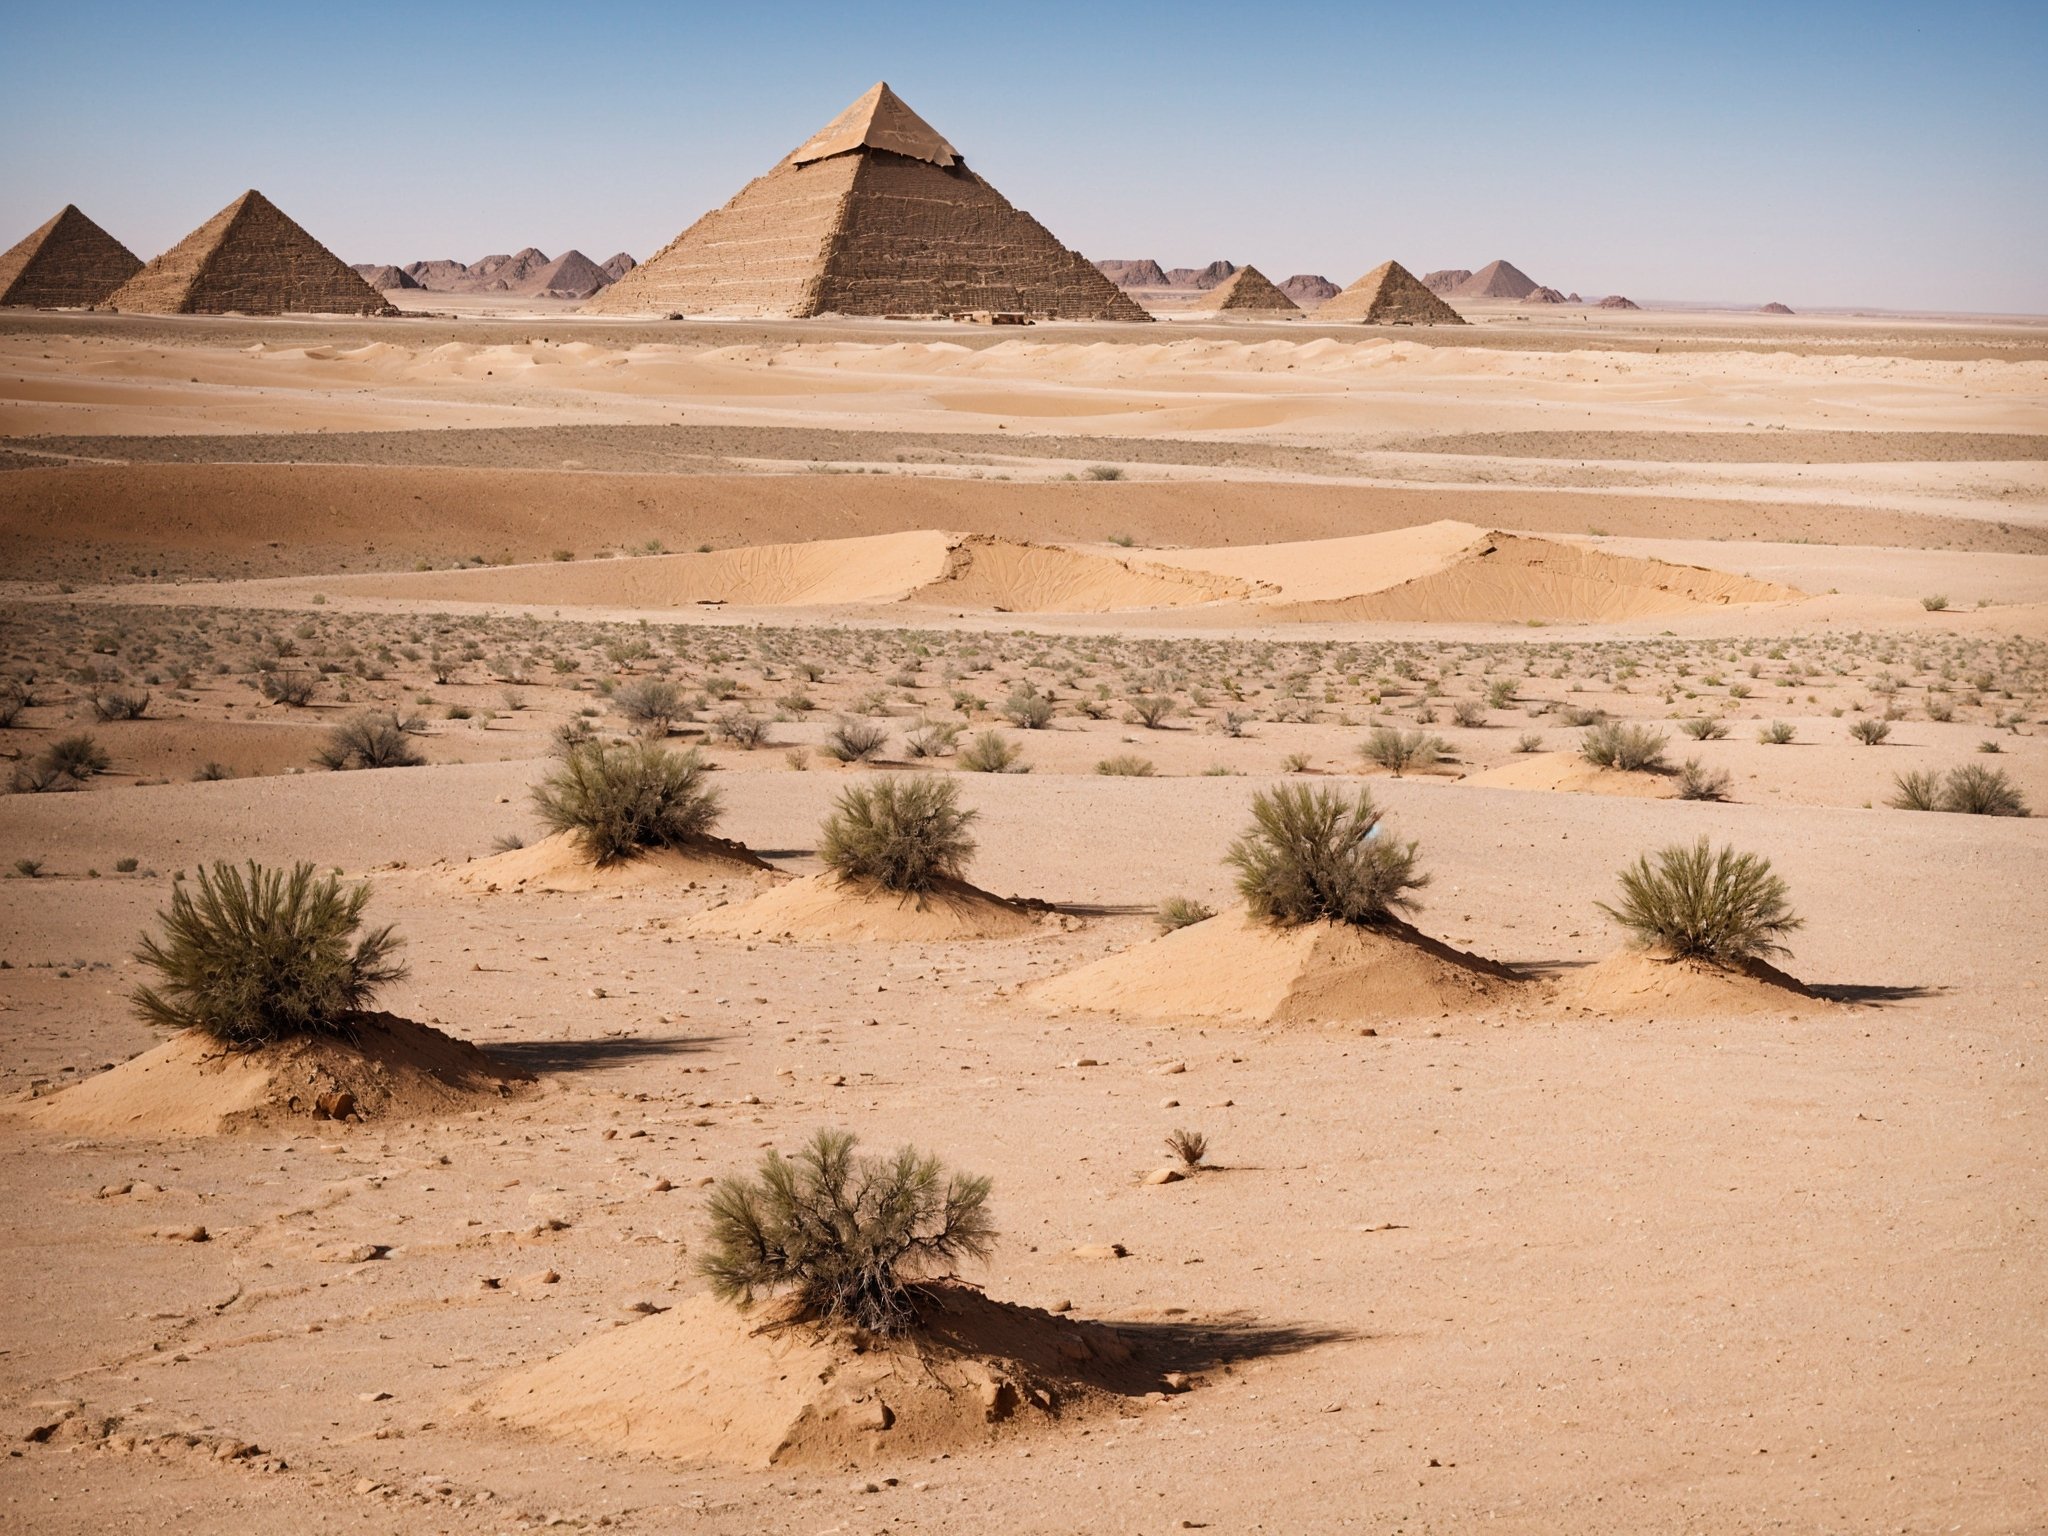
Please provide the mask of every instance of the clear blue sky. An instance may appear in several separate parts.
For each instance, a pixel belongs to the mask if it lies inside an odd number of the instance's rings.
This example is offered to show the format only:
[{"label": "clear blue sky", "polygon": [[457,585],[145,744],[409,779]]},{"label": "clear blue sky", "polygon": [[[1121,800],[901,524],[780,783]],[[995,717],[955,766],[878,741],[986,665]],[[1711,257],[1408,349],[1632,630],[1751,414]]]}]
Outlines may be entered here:
[{"label": "clear blue sky", "polygon": [[128,3],[9,5],[0,60],[0,248],[72,200],[146,258],[252,185],[261,188],[348,261],[462,258],[523,246],[646,255],[796,145],[876,79],[885,77],[999,189],[1089,256],[1254,262],[1274,278],[1311,270],[1345,283],[1389,255],[1418,271],[1506,257],[1556,287],[1657,298],[2048,313],[2048,2],[1692,5],[1099,3],[572,4]]}]

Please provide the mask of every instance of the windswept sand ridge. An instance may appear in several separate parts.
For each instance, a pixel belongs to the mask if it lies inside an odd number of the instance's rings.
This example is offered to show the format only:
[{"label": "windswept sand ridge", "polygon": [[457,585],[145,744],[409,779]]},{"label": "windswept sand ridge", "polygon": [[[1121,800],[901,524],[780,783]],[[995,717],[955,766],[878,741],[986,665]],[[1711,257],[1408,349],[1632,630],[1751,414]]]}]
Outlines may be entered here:
[{"label": "windswept sand ridge", "polygon": [[599,867],[583,853],[570,833],[556,833],[525,847],[510,849],[441,873],[441,880],[450,887],[487,893],[527,891],[573,893],[643,888],[670,888],[782,878],[772,867],[736,842],[708,837],[694,847],[650,849],[630,859]]}]

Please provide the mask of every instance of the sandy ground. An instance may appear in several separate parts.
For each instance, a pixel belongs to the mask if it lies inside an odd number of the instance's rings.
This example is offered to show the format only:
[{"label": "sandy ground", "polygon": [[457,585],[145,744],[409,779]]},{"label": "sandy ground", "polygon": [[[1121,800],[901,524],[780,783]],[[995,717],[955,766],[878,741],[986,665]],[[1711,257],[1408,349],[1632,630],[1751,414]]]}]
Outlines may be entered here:
[{"label": "sandy ground", "polygon": [[[2048,807],[2048,334],[2029,322],[1500,313],[1456,335],[1289,326],[1068,327],[632,326],[482,310],[368,323],[26,316],[0,322],[0,669],[30,695],[0,739],[9,774],[86,730],[112,761],[73,792],[0,796],[0,906],[0,1282],[15,1302],[0,1336],[1,1526],[25,1530],[834,1530],[2035,1531],[2048,1524],[2042,1141],[2048,850],[2041,821],[1894,810],[1898,775],[1982,764]],[[702,1184],[830,1123],[993,1175],[1001,1246],[967,1276],[996,1296],[1106,1323],[1191,1384],[926,1460],[871,1444],[841,1467],[755,1470],[526,1434],[472,1409],[510,1374],[696,1296]],[[311,861],[368,878],[413,967],[384,1005],[477,1042],[538,1085],[455,1116],[161,1139],[41,1126],[50,1096],[158,1043],[128,1004],[136,943],[181,871],[240,857]],[[674,679],[738,837],[790,875],[814,874],[818,820],[852,780],[823,750],[842,715],[881,721],[895,769],[922,723],[1001,734],[1028,773],[955,773],[979,820],[975,883],[1055,907],[1008,937],[943,943],[717,937],[772,875],[494,892],[457,872],[539,829],[526,801],[563,727],[619,732],[618,688]],[[1479,1011],[1270,1025],[1159,1022],[1040,1006],[1031,984],[1152,940],[1162,897],[1232,898],[1221,856],[1259,787],[1295,776],[1375,793],[1434,874],[1417,927],[1536,979]],[[1636,853],[1705,832],[1770,856],[1806,920],[1784,966],[1831,1002],[1585,1014],[1548,1001],[1619,945],[1596,905]],[[1286,619],[1264,610],[1442,580],[1471,544],[1444,520],[1636,565],[1703,568],[1736,601],[1536,623],[1454,610]],[[1576,757],[1585,719],[1647,724],[1725,784],[1720,802],[1675,799],[1676,773],[1606,778]],[[332,774],[312,765],[333,724],[372,706],[407,716],[426,767]],[[1052,549],[921,603],[966,534]],[[1375,725],[1439,736],[1446,761],[1395,778],[1359,752]],[[1206,1130],[1214,1168],[1164,1187],[1145,1184],[1175,1126]],[[1123,561],[1243,586],[1165,608],[1171,585],[1104,575]],[[1019,729],[1005,713],[1024,688],[1053,701],[1048,729]],[[109,689],[151,694],[141,720],[95,720]],[[768,723],[758,750],[718,739],[728,711]],[[304,707],[268,702],[261,679],[308,678]]]}]

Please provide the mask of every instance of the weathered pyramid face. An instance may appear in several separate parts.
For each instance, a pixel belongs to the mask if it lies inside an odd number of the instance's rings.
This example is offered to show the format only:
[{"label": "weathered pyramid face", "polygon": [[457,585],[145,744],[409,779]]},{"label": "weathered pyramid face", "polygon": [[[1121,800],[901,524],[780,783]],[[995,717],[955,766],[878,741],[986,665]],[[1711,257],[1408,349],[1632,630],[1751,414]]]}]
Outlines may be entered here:
[{"label": "weathered pyramid face", "polygon": [[1301,314],[1300,307],[1254,267],[1248,265],[1237,269],[1210,291],[1192,308],[1203,311],[1293,315]]},{"label": "weathered pyramid face", "polygon": [[73,205],[68,206],[0,257],[0,305],[43,307],[88,307],[102,302],[141,268],[142,262]]},{"label": "weathered pyramid face", "polygon": [[383,314],[390,310],[385,298],[261,194],[252,189],[172,248],[153,260],[112,295],[109,302],[116,309],[139,313],[191,314],[235,312],[254,314],[307,313]]},{"label": "weathered pyramid face", "polygon": [[1521,300],[1528,297],[1539,285],[1506,260],[1495,260],[1472,274],[1455,289],[1452,296],[1465,298]]},{"label": "weathered pyramid face", "polygon": [[1316,310],[1318,320],[1349,320],[1372,324],[1465,324],[1463,317],[1394,260],[1380,265]]},{"label": "weathered pyramid face", "polygon": [[1093,266],[971,171],[957,150],[883,84],[878,84],[785,159],[584,306],[602,313],[668,313],[800,317],[829,313],[856,315],[926,315],[978,311],[1022,312],[1051,318],[1141,320],[1151,318]]}]

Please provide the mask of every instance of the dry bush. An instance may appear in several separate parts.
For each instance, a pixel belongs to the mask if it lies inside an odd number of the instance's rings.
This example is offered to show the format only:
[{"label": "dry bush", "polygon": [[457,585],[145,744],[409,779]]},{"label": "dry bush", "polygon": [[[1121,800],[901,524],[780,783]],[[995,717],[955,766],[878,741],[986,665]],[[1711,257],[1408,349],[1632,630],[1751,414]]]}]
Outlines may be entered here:
[{"label": "dry bush", "polygon": [[551,832],[571,832],[585,856],[600,866],[631,858],[646,849],[682,846],[709,835],[720,811],[718,795],[704,783],[708,770],[695,748],[676,754],[651,741],[612,744],[590,743],[570,749],[555,769],[532,792],[538,815]]},{"label": "dry bush", "polygon": [[994,773],[1028,772],[1028,768],[1022,765],[1023,750],[1021,745],[1010,742],[994,730],[979,733],[959,755],[960,766],[968,771]]},{"label": "dry bush", "polygon": [[1182,928],[1206,921],[1215,915],[1214,909],[1197,899],[1175,895],[1162,901],[1154,917],[1163,933],[1170,933]]},{"label": "dry bush", "polygon": [[116,689],[96,691],[89,701],[95,719],[101,722],[127,721],[143,718],[151,702],[151,693]]},{"label": "dry bush", "polygon": [[1790,909],[1784,881],[1772,874],[1769,860],[1725,846],[1717,852],[1703,836],[1694,845],[1671,845],[1620,872],[1621,905],[1598,904],[1600,909],[1642,942],[1678,958],[1697,957],[1726,965],[1783,951],[1777,939],[1803,925]]},{"label": "dry bush", "polygon": [[1113,776],[1152,777],[1155,773],[1155,765],[1149,760],[1135,754],[1117,754],[1098,761],[1094,770],[1098,775]]},{"label": "dry bush", "polygon": [[958,785],[952,779],[928,773],[886,776],[843,791],[823,824],[818,853],[825,865],[843,879],[876,885],[900,893],[925,893],[943,879],[959,879],[976,846],[967,830],[979,813],[958,805]]},{"label": "dry bush", "polygon": [[1680,727],[1687,735],[1696,740],[1714,740],[1725,739],[1730,731],[1725,722],[1710,716],[1701,716],[1684,721]]},{"label": "dry bush", "polygon": [[1757,740],[1762,744],[1772,744],[1779,745],[1792,743],[1796,736],[1796,729],[1788,722],[1775,720],[1759,730]]},{"label": "dry bush", "polygon": [[864,762],[878,755],[889,740],[888,727],[854,716],[840,716],[827,734],[821,749],[828,756],[842,763]]},{"label": "dry bush", "polygon": [[1044,729],[1054,717],[1054,707],[1051,700],[1027,686],[1012,692],[1001,707],[1000,713],[1016,728],[1031,730]]},{"label": "dry bush", "polygon": [[1165,1140],[1166,1147],[1183,1165],[1191,1170],[1199,1168],[1205,1159],[1208,1146],[1206,1135],[1198,1130],[1178,1128],[1168,1134]]},{"label": "dry bush", "polygon": [[1580,751],[1584,760],[1596,766],[1626,771],[1660,771],[1666,767],[1664,752],[1668,737],[1648,726],[1607,723],[1590,728],[1582,740]]},{"label": "dry bush", "polygon": [[83,781],[110,770],[110,757],[90,734],[81,732],[58,738],[40,755],[38,762],[57,774],[75,781]]},{"label": "dry bush", "polygon": [[1462,728],[1484,728],[1488,723],[1488,710],[1484,701],[1477,699],[1462,699],[1455,702],[1452,707],[1453,723]]},{"label": "dry bush", "polygon": [[157,986],[139,986],[131,998],[152,1024],[197,1029],[233,1046],[251,1046],[306,1034],[350,1034],[352,1018],[368,1007],[379,989],[402,978],[406,969],[393,958],[401,943],[388,925],[368,932],[352,944],[370,893],[367,883],[344,888],[333,873],[316,879],[311,863],[299,863],[289,874],[251,861],[244,871],[224,862],[199,869],[196,881],[176,885],[169,910],[159,915],[164,937],[145,936],[135,958],[158,973]]},{"label": "dry bush", "polygon": [[1879,718],[1867,717],[1854,721],[1849,728],[1849,735],[1861,744],[1872,746],[1882,743],[1891,733],[1890,721]]},{"label": "dry bush", "polygon": [[916,759],[935,759],[950,756],[955,752],[964,727],[960,722],[920,720],[916,727],[905,736],[905,748],[910,757]]},{"label": "dry bush", "polygon": [[1158,729],[1175,713],[1176,705],[1172,696],[1161,694],[1133,696],[1128,702],[1130,721],[1149,729]]},{"label": "dry bush", "polygon": [[635,730],[655,735],[668,735],[677,721],[687,718],[691,712],[688,700],[680,686],[671,680],[659,678],[641,678],[629,682],[614,690],[611,699],[613,706]]},{"label": "dry bush", "polygon": [[1231,847],[1225,860],[1238,870],[1237,887],[1254,917],[1280,926],[1327,920],[1359,925],[1383,922],[1397,909],[1414,905],[1408,893],[1425,885],[1428,878],[1418,870],[1416,843],[1403,844],[1381,832],[1380,815],[1369,794],[1362,791],[1349,805],[1331,789],[1283,784],[1253,796],[1253,824]]},{"label": "dry bush", "polygon": [[1515,749],[1518,754],[1533,754],[1543,751],[1543,735],[1535,732],[1522,733],[1518,738]]},{"label": "dry bush", "polygon": [[310,703],[318,688],[318,677],[310,671],[291,669],[264,672],[260,674],[259,687],[264,698],[271,702],[293,707],[304,707]]},{"label": "dry bush", "polygon": [[1708,768],[1698,757],[1686,760],[1679,770],[1676,783],[1677,799],[1693,801],[1721,801],[1726,799],[1731,783],[1731,776],[1728,771]]},{"label": "dry bush", "polygon": [[1968,763],[1950,770],[1946,777],[1931,771],[1913,771],[1895,775],[1895,792],[1888,803],[1895,808],[1919,811],[2026,818],[2030,813],[2020,793],[2003,771]]},{"label": "dry bush", "polygon": [[1942,793],[1941,774],[1928,770],[1909,770],[1895,775],[1895,791],[1887,803],[1893,808],[1932,813],[1941,809]]},{"label": "dry bush", "polygon": [[333,727],[325,746],[316,754],[315,761],[321,766],[334,770],[391,768],[424,765],[427,759],[413,747],[403,723],[393,714],[367,710]]},{"label": "dry bush", "polygon": [[757,749],[767,741],[769,722],[738,705],[719,712],[712,723],[712,734],[719,740],[731,745],[749,750]]},{"label": "dry bush", "polygon": [[792,1293],[800,1315],[812,1321],[846,1323],[878,1336],[905,1333],[918,1325],[916,1282],[939,1276],[964,1259],[986,1259],[997,1236],[987,1211],[990,1180],[947,1170],[938,1160],[905,1147],[889,1158],[855,1157],[856,1138],[844,1131],[820,1130],[792,1160],[770,1150],[753,1179],[730,1177],[720,1182],[708,1200],[709,1233],[697,1266],[717,1296],[745,1309],[761,1294]]},{"label": "dry bush", "polygon": [[1438,737],[1421,731],[1403,732],[1396,728],[1381,726],[1373,729],[1360,748],[1361,753],[1369,760],[1399,776],[1409,768],[1434,766],[1441,760],[1446,750],[1445,743]]}]

